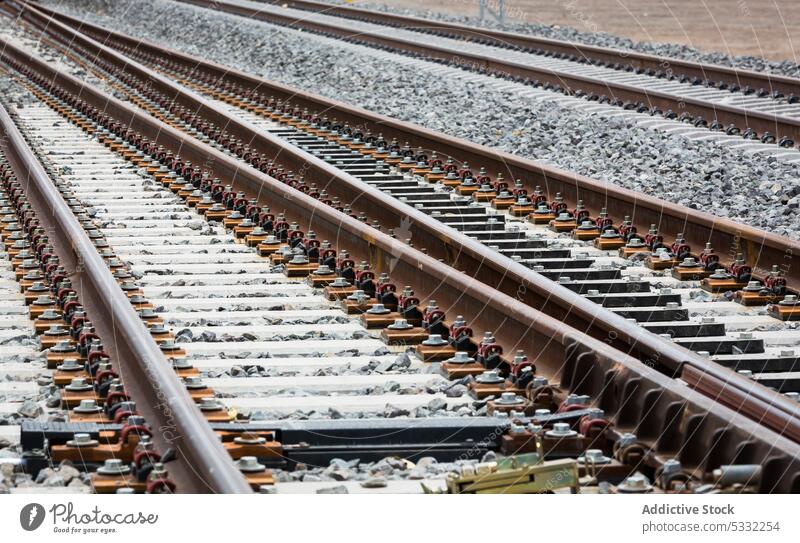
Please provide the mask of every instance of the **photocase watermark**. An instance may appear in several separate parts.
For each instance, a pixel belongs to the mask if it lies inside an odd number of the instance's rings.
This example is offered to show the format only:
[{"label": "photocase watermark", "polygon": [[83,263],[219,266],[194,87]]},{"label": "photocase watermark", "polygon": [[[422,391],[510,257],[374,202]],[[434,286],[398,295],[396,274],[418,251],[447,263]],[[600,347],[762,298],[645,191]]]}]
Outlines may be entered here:
[{"label": "photocase watermark", "polygon": [[159,514],[137,511],[121,511],[104,512],[98,505],[88,510],[77,510],[73,502],[55,503],[46,511],[42,504],[32,502],[21,508],[20,515],[20,524],[23,530],[30,532],[44,526],[54,533],[67,534],[109,534],[118,533],[118,527],[140,525],[155,525],[159,520]]},{"label": "photocase watermark", "polygon": [[[393,234],[398,241],[404,244],[408,244],[412,243],[411,219],[407,216],[404,216],[399,226],[393,230]],[[402,250],[400,246],[395,247],[393,246],[392,256],[389,265],[388,273],[391,274],[401,259],[401,255],[400,251]]]},{"label": "photocase watermark", "polygon": [[156,430],[167,443],[172,444],[179,440],[181,436],[178,431],[174,412],[170,404],[175,398],[168,397],[160,385],[157,378],[153,375],[151,367],[149,364],[144,367],[149,381],[155,390],[158,402],[153,407],[161,413],[161,420],[162,424]]},{"label": "photocase watermark", "polygon": [[598,32],[599,28],[597,24],[593,19],[591,15],[581,9],[577,4],[576,0],[568,0],[564,2],[561,2],[562,8],[586,30],[590,32]]},{"label": "photocase watermark", "polygon": [[20,512],[20,526],[26,531],[34,531],[40,527],[44,521],[45,517],[45,509],[40,503],[30,503],[23,507]]}]

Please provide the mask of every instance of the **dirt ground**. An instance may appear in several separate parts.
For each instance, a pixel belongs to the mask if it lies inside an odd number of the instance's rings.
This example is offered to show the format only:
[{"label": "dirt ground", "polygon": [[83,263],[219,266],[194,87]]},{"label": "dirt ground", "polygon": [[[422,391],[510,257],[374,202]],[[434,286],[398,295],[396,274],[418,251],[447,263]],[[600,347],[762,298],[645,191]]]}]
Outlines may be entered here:
[{"label": "dirt ground", "polygon": [[[668,42],[686,44],[707,52],[718,51],[733,55],[756,55],[775,60],[800,60],[800,0],[506,0],[507,20],[571,26],[583,31],[602,31],[643,41]],[[479,11],[479,0],[371,0],[391,5],[463,15],[477,15]],[[489,0],[488,6],[496,6],[497,0]]]}]

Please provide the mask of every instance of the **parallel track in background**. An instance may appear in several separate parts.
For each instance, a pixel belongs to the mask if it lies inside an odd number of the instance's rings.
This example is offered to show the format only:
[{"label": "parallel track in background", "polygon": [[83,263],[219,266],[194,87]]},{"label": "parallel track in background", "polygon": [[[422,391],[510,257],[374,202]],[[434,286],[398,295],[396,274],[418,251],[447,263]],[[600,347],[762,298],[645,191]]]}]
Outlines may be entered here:
[{"label": "parallel track in background", "polygon": [[506,79],[520,81],[624,108],[682,120],[697,127],[709,127],[732,135],[741,134],[751,139],[778,143],[783,147],[793,147],[800,139],[800,83],[795,79],[702,65],[632,53],[628,62],[612,61],[621,54],[617,51],[482,29],[469,29],[463,26],[350,8],[304,2],[267,4],[240,0],[180,0],[185,3],[329,36],[373,47],[377,47]]}]

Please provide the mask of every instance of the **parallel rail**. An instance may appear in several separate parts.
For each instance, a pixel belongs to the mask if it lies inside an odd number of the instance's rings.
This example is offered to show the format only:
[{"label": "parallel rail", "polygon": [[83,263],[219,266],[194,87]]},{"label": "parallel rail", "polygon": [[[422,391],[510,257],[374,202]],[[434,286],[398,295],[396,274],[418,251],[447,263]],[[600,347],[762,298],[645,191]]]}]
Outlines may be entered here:
[{"label": "parallel rail", "polygon": [[265,3],[371,22],[380,24],[443,34],[454,37],[502,46],[510,45],[524,49],[542,50],[557,56],[576,57],[619,67],[656,72],[669,72],[676,76],[684,75],[689,78],[742,87],[748,86],[755,90],[766,89],[771,93],[778,92],[786,96],[792,95],[800,97],[800,80],[780,75],[707,63],[702,63],[626,50],[603,47],[512,32],[479,27],[474,27],[446,21],[435,21],[422,18],[375,11],[351,6],[344,6],[306,0],[259,0]]},{"label": "parallel rail", "polygon": [[177,451],[177,461],[170,464],[170,474],[176,481],[181,492],[249,493],[249,488],[165,359],[158,346],[146,329],[93,244],[47,175],[4,108],[0,107],[0,145],[13,168],[41,222],[48,232],[60,262],[67,270],[83,304],[94,318],[93,322],[117,364],[128,393],[137,400],[138,409],[150,422],[156,445],[163,451],[172,448]]},{"label": "parallel rail", "polygon": [[[193,93],[184,91],[154,72],[56,21],[37,16],[34,8],[24,15],[69,42],[86,47],[95,55],[125,71],[137,74],[181,104],[218,124],[259,151],[275,157],[289,169],[306,172],[317,179],[329,179],[328,191],[372,215],[379,208],[382,227],[394,228],[409,220],[415,244],[426,249],[429,255],[443,260],[456,268],[469,270],[472,277],[568,324],[602,339],[612,338],[609,343],[648,363],[667,368],[677,376],[688,365],[712,377],[727,390],[718,400],[744,410],[757,420],[793,439],[800,439],[800,421],[797,416],[797,404],[731,371],[712,364],[696,354],[650,333],[575,293],[564,288],[455,231],[442,228],[441,223],[411,207],[397,202],[316,158],[224,114]],[[350,120],[352,124],[381,131],[427,148],[452,150],[454,156],[468,156],[473,163],[489,162],[523,179],[540,178],[550,181],[549,188],[572,185],[575,195],[584,198],[593,208],[605,204],[620,216],[634,210],[634,216],[643,224],[660,223],[664,232],[686,231],[690,240],[715,238],[726,247],[740,244],[750,259],[773,264],[787,259],[791,264],[800,244],[762,231],[610,186],[452,138],[308,94],[192,57],[178,53],[51,12],[55,18],[66,21],[99,40],[119,48],[124,52],[138,50],[159,58],[209,71],[220,78],[252,90],[272,93],[301,107],[306,106]],[[792,286],[797,284],[798,266],[788,265]]]},{"label": "parallel rail", "polygon": [[800,120],[788,116],[738,107],[691,97],[681,96],[658,90],[644,89],[630,84],[607,81],[558,70],[540,68],[508,60],[503,60],[487,54],[471,53],[426,41],[394,36],[390,32],[368,31],[352,31],[344,20],[339,24],[315,19],[313,15],[299,18],[294,14],[275,11],[266,12],[254,2],[199,0],[181,0],[182,2],[272,23],[316,32],[342,39],[386,48],[446,63],[458,60],[459,64],[473,67],[481,72],[550,84],[568,94],[572,95],[580,91],[606,97],[621,104],[643,105],[646,109],[690,115],[693,120],[704,119],[709,125],[714,121],[726,126],[733,125],[743,131],[749,128],[759,135],[769,133],[778,140],[785,137],[795,142],[800,142]]}]

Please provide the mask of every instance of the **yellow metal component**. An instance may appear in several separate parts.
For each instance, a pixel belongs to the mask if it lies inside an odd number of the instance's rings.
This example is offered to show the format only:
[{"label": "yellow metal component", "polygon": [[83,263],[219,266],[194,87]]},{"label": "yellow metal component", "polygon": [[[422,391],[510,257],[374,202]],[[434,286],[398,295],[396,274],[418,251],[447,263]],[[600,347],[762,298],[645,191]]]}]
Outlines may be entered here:
[{"label": "yellow metal component", "polygon": [[[447,494],[493,494],[498,493],[517,494],[553,492],[558,489],[569,488],[572,493],[579,493],[579,472],[575,459],[562,459],[550,461],[542,461],[538,452],[503,459],[498,462],[483,463],[464,466],[460,475],[452,474],[447,477]],[[423,484],[423,490],[426,494],[433,493],[442,493],[433,490]]]}]

